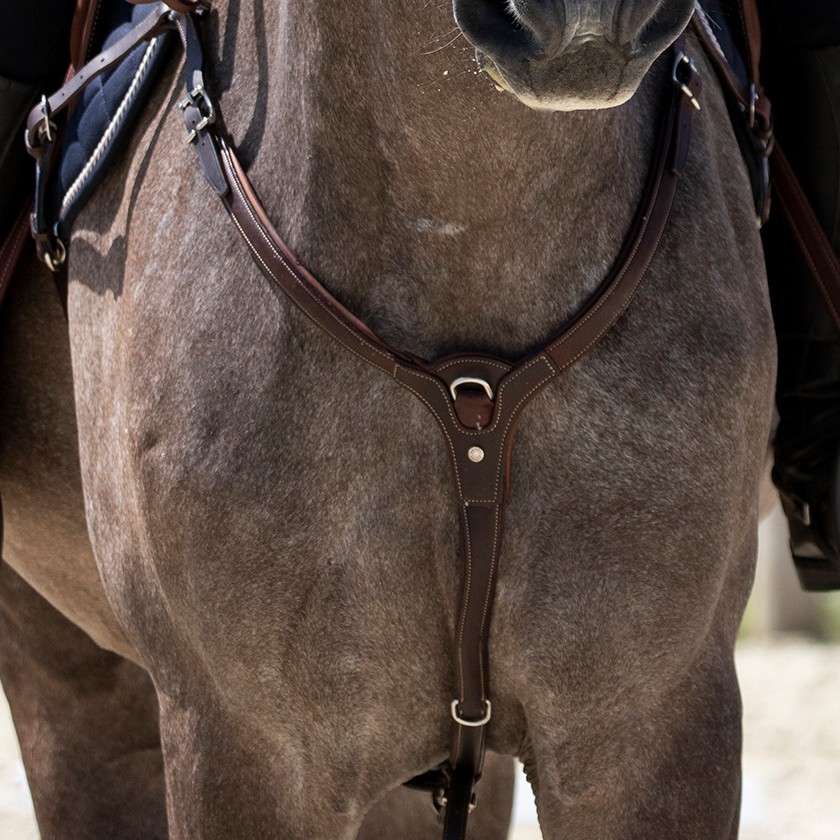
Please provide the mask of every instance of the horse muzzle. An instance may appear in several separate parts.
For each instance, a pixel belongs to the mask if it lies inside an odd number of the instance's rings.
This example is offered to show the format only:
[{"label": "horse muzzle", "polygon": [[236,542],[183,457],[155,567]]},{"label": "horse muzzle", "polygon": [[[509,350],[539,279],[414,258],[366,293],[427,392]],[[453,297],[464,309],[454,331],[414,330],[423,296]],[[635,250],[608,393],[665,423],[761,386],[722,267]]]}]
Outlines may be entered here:
[{"label": "horse muzzle", "polygon": [[655,58],[673,42],[686,25],[695,7],[695,0],[526,0],[452,0],[455,17],[467,40],[476,48],[478,64],[502,87],[530,106],[538,109],[569,110],[609,107],[623,103],[633,94]]}]

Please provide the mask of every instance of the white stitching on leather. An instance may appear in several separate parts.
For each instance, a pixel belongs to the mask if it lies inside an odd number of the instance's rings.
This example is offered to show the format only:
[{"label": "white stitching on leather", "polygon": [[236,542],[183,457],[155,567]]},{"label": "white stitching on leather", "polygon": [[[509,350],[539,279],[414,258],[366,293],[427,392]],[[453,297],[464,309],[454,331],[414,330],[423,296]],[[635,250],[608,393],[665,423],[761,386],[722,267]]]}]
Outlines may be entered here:
[{"label": "white stitching on leather", "polygon": [[[484,638],[486,625],[495,579],[498,562],[498,539],[500,530],[501,512],[501,504],[495,504],[494,509],[494,531],[490,574],[486,591],[480,630],[480,638]],[[483,650],[479,652],[480,684],[482,699],[486,699],[486,684],[484,655]]]},{"label": "white stitching on leather", "polygon": [[[238,221],[235,216],[231,215],[232,220],[257,260],[264,269],[266,273],[270,276],[282,291],[283,287],[271,268],[267,264],[263,259],[247,234]],[[357,351],[337,336],[327,333],[327,337],[334,340],[354,355],[378,371],[384,370]],[[324,332],[322,325],[309,313],[304,309],[300,307],[296,307],[299,312],[303,314],[306,318],[323,332]]]},{"label": "white stitching on leather", "polygon": [[[228,150],[223,148],[222,153],[230,177],[233,182],[249,216],[269,248],[284,268],[318,306],[324,310],[343,330],[351,334],[356,340],[361,342],[372,351],[395,365],[397,361],[390,355],[374,346],[368,339],[345,323],[343,319],[333,305],[319,295],[294,271],[268,234],[263,225],[255,216],[241,186],[235,170],[230,160]],[[279,286],[280,280],[271,272]]]}]

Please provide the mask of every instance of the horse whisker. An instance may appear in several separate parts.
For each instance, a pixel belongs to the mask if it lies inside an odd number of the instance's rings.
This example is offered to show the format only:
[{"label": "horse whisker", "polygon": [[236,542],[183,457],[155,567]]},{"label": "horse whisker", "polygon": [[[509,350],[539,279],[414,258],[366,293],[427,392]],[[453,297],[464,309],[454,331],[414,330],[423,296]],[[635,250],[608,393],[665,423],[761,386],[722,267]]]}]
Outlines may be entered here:
[{"label": "horse whisker", "polygon": [[[423,55],[430,55],[444,49],[454,43],[463,34],[460,29],[455,29],[456,33],[454,37],[446,43],[429,51],[424,51],[419,54]],[[446,35],[439,36],[439,38],[433,39],[431,40],[436,41],[452,33],[446,33]]]}]

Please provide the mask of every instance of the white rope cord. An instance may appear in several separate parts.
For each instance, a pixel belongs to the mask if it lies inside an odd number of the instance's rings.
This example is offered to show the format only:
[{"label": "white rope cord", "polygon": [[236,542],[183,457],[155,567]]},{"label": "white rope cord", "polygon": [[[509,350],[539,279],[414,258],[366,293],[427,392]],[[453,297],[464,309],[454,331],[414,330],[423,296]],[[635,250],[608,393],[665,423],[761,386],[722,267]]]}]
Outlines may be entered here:
[{"label": "white rope cord", "polygon": [[149,70],[154,52],[154,48],[158,39],[154,38],[149,42],[130,86],[124,98],[102,137],[97,144],[90,158],[63,198],[59,215],[64,216],[70,206],[76,199],[83,188],[85,183],[98,164],[111,142],[128,109],[136,98],[141,84]]}]

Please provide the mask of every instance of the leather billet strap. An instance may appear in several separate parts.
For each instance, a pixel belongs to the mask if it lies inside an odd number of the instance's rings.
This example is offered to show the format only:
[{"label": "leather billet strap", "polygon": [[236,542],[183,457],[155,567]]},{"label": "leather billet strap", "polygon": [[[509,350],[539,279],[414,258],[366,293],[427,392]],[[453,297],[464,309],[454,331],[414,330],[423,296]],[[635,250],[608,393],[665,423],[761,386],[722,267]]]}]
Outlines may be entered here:
[{"label": "leather billet strap", "polygon": [[[487,728],[492,716],[487,644],[502,540],[504,511],[516,426],[525,406],[551,381],[593,347],[624,313],[654,256],[668,220],[680,176],[688,156],[692,113],[699,108],[700,79],[692,61],[683,53],[684,36],[675,44],[671,86],[643,197],[629,233],[612,270],[579,311],[540,352],[514,362],[479,353],[457,355],[431,363],[388,345],[333,297],[294,256],[275,231],[229,140],[221,133],[217,102],[205,85],[203,55],[194,15],[173,14],[163,3],[153,16],[161,26],[176,25],[186,50],[187,95],[181,104],[189,142],[195,147],[206,178],[223,202],[260,269],[303,313],[346,350],[413,393],[433,415],[444,436],[457,491],[461,533],[461,583],[454,644],[451,757],[445,766],[416,782],[436,785],[435,802],[445,809],[444,840],[462,840],[483,766]],[[123,41],[82,69],[75,79],[32,114],[28,128],[29,144],[35,156],[42,155],[51,114],[76,95],[100,64],[113,65],[118,47],[125,55],[145,32],[123,49]]]},{"label": "leather billet strap", "polygon": [[99,15],[102,0],[76,0],[76,8],[72,23],[70,35],[70,57],[72,71],[78,71],[85,63],[89,55],[91,44]]},{"label": "leather billet strap", "polygon": [[[90,46],[97,27],[101,7],[105,0],[76,0],[76,10],[73,20],[70,37],[70,52],[72,69],[77,71],[83,66],[89,56]],[[166,6],[176,12],[187,14],[208,8],[210,3],[203,0],[163,0]],[[127,0],[134,5],[155,3],[160,0]]]},{"label": "leather billet strap", "polygon": [[748,68],[752,84],[759,88],[762,36],[759,15],[757,5],[757,0],[740,0],[739,5],[745,44],[748,55]]},{"label": "leather billet strap", "polygon": [[747,52],[746,58],[748,79],[745,84],[732,69],[718,40],[707,16],[700,5],[697,12],[692,19],[691,26],[700,39],[706,53],[720,77],[726,93],[734,97],[741,106],[750,127],[756,121],[760,130],[769,130],[772,124],[771,103],[767,98],[760,80],[761,30],[756,0],[738,0],[744,46]]}]

